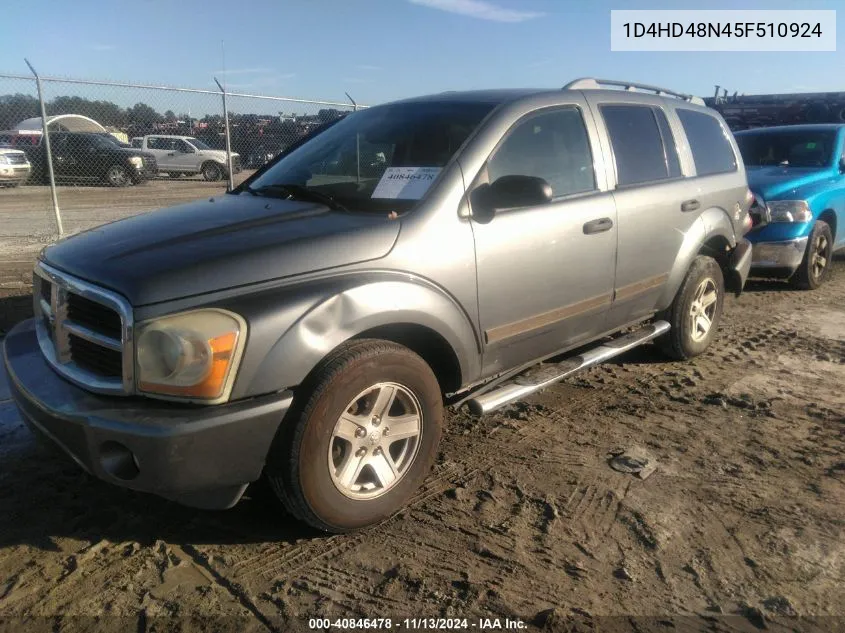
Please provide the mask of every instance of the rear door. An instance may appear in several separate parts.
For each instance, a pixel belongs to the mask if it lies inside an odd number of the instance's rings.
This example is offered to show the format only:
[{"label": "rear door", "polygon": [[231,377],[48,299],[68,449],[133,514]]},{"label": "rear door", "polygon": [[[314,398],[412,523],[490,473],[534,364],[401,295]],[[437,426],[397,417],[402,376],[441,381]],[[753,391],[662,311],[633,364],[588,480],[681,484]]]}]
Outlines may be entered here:
[{"label": "rear door", "polygon": [[737,205],[747,210],[746,196],[748,189],[747,182],[742,161],[728,128],[719,117],[704,110],[677,105],[673,109],[679,121],[693,160],[693,171],[690,182],[691,188],[694,184],[695,197],[699,202],[702,209],[719,209],[725,212],[733,222],[738,222]]},{"label": "rear door", "polygon": [[587,95],[599,121],[608,152],[612,157],[609,175],[618,216],[618,244],[613,305],[609,317],[609,325],[616,328],[653,313],[658,300],[669,279],[669,274],[682,246],[685,236],[700,217],[702,206],[685,178],[676,145],[677,130],[673,130],[662,102],[637,99],[634,95]]},{"label": "rear door", "polygon": [[51,150],[53,162],[53,167],[56,178],[67,179],[73,179],[84,178],[87,174],[86,163],[88,145],[83,135],[68,133],[50,133]]},{"label": "rear door", "polygon": [[146,151],[154,155],[158,166],[158,169],[162,171],[174,170],[178,169],[175,158],[175,154],[172,148],[172,139],[166,137],[156,136],[148,136],[146,140],[147,144]]}]

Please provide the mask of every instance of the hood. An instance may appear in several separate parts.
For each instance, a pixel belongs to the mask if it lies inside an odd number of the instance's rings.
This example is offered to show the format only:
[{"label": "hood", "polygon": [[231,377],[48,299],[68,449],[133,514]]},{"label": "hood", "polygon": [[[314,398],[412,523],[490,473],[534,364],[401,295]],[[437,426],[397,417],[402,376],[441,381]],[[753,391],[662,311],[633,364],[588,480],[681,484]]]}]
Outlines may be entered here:
[{"label": "hood", "polygon": [[[209,150],[198,150],[201,154],[206,155],[210,155],[221,158],[225,160],[226,156],[226,150],[207,149]],[[235,151],[230,154],[234,157],[238,157],[241,155]]]},{"label": "hood", "polygon": [[135,156],[140,156],[149,159],[154,158],[154,155],[148,152],[146,152],[137,148],[129,147],[124,147],[115,145],[114,147],[106,151],[112,152],[116,154],[122,154],[128,157]]},{"label": "hood", "polygon": [[775,199],[784,199],[793,194],[802,200],[804,196],[803,192],[799,190],[832,180],[830,168],[807,168],[772,166],[765,167],[747,167],[746,171],[748,183],[752,191],[762,196],[764,200]]},{"label": "hood", "polygon": [[85,280],[121,293],[136,307],[380,258],[388,254],[398,236],[401,222],[387,219],[383,214],[359,214],[331,211],[324,206],[308,202],[277,200],[245,194],[224,194],[218,197],[159,210],[107,224],[60,241],[44,250],[42,258],[46,263]]}]

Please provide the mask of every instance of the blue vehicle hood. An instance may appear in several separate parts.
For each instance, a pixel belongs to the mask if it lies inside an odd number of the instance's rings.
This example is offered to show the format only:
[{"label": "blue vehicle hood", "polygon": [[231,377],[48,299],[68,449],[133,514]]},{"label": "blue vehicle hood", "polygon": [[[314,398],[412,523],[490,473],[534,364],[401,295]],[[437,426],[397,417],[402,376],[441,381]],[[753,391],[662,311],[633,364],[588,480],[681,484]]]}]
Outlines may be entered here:
[{"label": "blue vehicle hood", "polygon": [[787,199],[794,194],[796,198],[801,199],[805,198],[800,189],[819,183],[830,180],[831,176],[829,168],[808,168],[768,166],[764,167],[746,167],[748,185],[753,192],[763,197],[764,200],[777,199]]}]

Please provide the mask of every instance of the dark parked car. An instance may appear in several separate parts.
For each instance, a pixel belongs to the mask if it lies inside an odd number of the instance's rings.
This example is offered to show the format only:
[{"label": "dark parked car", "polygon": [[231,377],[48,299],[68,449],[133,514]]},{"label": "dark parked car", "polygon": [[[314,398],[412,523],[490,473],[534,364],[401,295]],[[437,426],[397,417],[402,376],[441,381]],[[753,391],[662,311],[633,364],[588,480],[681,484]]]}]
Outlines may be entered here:
[{"label": "dark parked car", "polygon": [[[154,156],[122,143],[108,133],[51,132],[50,137],[55,178],[60,181],[93,182],[104,182],[109,185],[119,187],[137,183],[156,177],[158,170]],[[47,182],[48,176],[45,144],[43,140],[38,145],[24,148],[32,163],[36,181]]]}]

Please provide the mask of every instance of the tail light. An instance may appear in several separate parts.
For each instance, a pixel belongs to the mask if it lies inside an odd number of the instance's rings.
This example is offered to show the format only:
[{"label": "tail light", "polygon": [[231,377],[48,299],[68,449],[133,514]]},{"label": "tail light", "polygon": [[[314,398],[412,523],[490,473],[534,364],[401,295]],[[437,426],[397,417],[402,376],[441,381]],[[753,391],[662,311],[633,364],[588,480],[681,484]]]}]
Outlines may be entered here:
[{"label": "tail light", "polygon": [[750,212],[746,214],[743,223],[743,235],[747,234],[747,233],[753,229],[755,225],[754,217]]},{"label": "tail light", "polygon": [[[748,214],[744,222],[744,228],[746,231],[768,224],[770,220],[770,213],[766,202],[759,196],[752,193],[752,199]],[[745,227],[750,224],[750,229]]]}]

